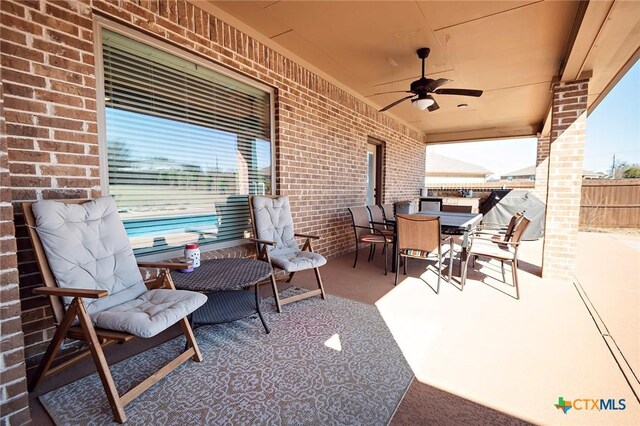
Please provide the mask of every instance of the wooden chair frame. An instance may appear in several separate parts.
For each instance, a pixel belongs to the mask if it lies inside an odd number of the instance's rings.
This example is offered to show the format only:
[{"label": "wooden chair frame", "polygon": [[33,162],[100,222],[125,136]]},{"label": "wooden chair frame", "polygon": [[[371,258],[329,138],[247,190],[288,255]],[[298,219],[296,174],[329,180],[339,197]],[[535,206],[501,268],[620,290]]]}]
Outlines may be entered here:
[{"label": "wooden chair frame", "polygon": [[[268,262],[272,269],[270,280],[278,313],[282,313],[282,306],[294,302],[312,297],[319,296],[326,300],[326,296],[320,272],[318,267],[313,268],[318,286],[318,290],[313,290],[285,298],[281,299],[279,293],[275,271],[276,266],[273,265],[270,257],[268,247],[276,247],[277,243],[275,241],[263,240],[257,238],[257,230],[255,222],[255,217],[253,205],[253,200],[254,196],[249,196],[248,200],[252,227],[254,238],[249,238],[255,245],[257,259]],[[293,236],[306,239],[301,250],[306,251],[313,252],[311,241],[312,239],[316,240],[321,238],[319,236],[295,233]],[[286,280],[287,284],[291,282],[295,272],[291,272]],[[265,197],[275,199],[281,197],[276,195],[265,195],[259,197]]]},{"label": "wooden chair frame", "polygon": [[[102,383],[115,420],[119,423],[124,423],[127,418],[123,408],[134,399],[190,358],[199,363],[203,358],[187,318],[182,318],[179,322],[187,341],[187,349],[155,373],[122,395],[118,393],[104,353],[104,348],[116,343],[122,344],[138,337],[127,333],[95,328],[84,305],[82,298],[99,298],[108,296],[108,292],[104,290],[59,288],[49,266],[43,246],[36,229],[35,218],[32,211],[32,202],[21,203],[25,220],[45,287],[40,287],[33,290],[33,294],[48,295],[57,328],[48,347],[29,384],[29,391],[33,391],[43,379],[59,372],[91,355]],[[184,269],[184,263],[138,262],[139,267],[161,268],[160,276],[144,282],[149,289],[160,288],[175,289],[168,269]],[[87,349],[54,367],[52,365],[63,343],[65,338],[86,341]],[[59,200],[69,204],[81,204],[92,200]],[[74,297],[65,312],[62,297]],[[73,325],[76,317],[80,325]]]}]

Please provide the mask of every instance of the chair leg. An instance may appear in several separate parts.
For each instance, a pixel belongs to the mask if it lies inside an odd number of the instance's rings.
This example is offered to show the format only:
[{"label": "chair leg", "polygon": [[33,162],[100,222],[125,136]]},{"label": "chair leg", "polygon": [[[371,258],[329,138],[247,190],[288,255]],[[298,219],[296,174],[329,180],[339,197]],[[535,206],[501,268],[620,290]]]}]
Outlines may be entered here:
[{"label": "chair leg", "polygon": [[376,247],[375,244],[371,244],[370,247],[370,249],[368,261],[369,262],[373,259],[375,255],[375,251]]},{"label": "chair leg", "polygon": [[357,242],[356,245],[355,256],[353,268],[356,268],[356,266],[358,258],[358,254],[359,248]]},{"label": "chair leg", "polygon": [[265,330],[266,334],[270,334],[270,330],[262,314],[260,303],[259,289],[259,285],[257,282],[255,285],[255,296],[256,310],[260,319]]},{"label": "chair leg", "polygon": [[314,268],[314,271],[319,288],[321,292],[321,297],[322,299],[326,299],[326,296],[322,280],[320,273],[319,268]]},{"label": "chair leg", "polygon": [[179,321],[187,342],[187,345],[192,348],[193,348],[194,352],[193,360],[200,363],[203,359],[202,355],[196,340],[191,326],[187,318],[183,318]]},{"label": "chair leg", "polygon": [[78,299],[77,310],[79,321],[85,335],[87,343],[101,380],[110,406],[116,422],[120,423],[124,423],[127,419],[122,402],[118,393],[116,387],[103,351],[90,318],[81,300]]},{"label": "chair leg", "polygon": [[516,292],[516,299],[519,299],[519,289],[518,285],[517,266],[517,261],[515,258],[512,262],[512,272],[514,284]]},{"label": "chair leg", "polygon": [[438,274],[437,283],[436,294],[439,294],[439,290],[440,286],[442,269],[442,257],[440,252],[438,255]]},{"label": "chair leg", "polygon": [[449,268],[448,281],[450,284],[452,279],[453,261],[453,240],[450,241],[449,260]]},{"label": "chair leg", "polygon": [[461,285],[461,290],[463,290],[466,280],[468,267],[469,263],[473,261],[476,257],[473,255],[469,254],[467,259],[464,263],[462,270]]},{"label": "chair leg", "polygon": [[282,308],[279,296],[276,280],[274,274],[272,273],[270,278],[275,301],[276,303],[277,312],[280,313],[282,312]]},{"label": "chair leg", "polygon": [[394,286],[398,285],[397,284],[398,278],[398,271],[400,267],[400,254],[398,253],[394,256],[396,256],[396,264],[395,275]]},{"label": "chair leg", "polygon": [[505,260],[501,260],[501,269],[503,281],[506,282],[505,268],[504,261]]},{"label": "chair leg", "polygon": [[291,272],[289,276],[289,277],[286,282],[289,283],[291,282],[293,277],[295,274],[295,272]]},{"label": "chair leg", "polygon": [[30,392],[34,390],[42,380],[51,366],[65,338],[67,332],[77,314],[76,311],[76,307],[77,301],[74,299],[68,308],[51,341],[47,348],[45,354],[40,362],[32,379],[29,385],[29,390]]},{"label": "chair leg", "polygon": [[387,245],[385,242],[384,246],[385,260],[385,270],[384,274],[386,277],[387,273],[387,251],[386,249]]}]

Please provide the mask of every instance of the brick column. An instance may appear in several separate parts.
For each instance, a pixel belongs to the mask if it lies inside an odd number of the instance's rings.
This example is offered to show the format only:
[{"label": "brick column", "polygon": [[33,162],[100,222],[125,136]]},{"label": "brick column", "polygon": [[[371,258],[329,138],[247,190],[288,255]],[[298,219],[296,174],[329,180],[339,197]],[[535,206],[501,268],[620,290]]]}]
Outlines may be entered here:
[{"label": "brick column", "polygon": [[575,271],[575,259],[580,206],[587,107],[588,79],[568,82],[561,82],[553,86],[552,118],[548,169],[547,202],[544,245],[543,252],[543,278],[570,280]]},{"label": "brick column", "polygon": [[534,193],[542,202],[546,203],[548,180],[549,162],[550,140],[550,136],[544,137],[538,135],[537,142],[537,154],[536,163],[535,184]]},{"label": "brick column", "polygon": [[24,343],[21,318],[21,306],[18,281],[18,271],[17,267],[15,231],[13,220],[13,208],[11,203],[10,176],[8,167],[7,144],[5,133],[5,121],[2,78],[0,74],[0,256],[0,411],[0,425],[21,425],[30,422],[30,416],[26,383],[24,355]]}]

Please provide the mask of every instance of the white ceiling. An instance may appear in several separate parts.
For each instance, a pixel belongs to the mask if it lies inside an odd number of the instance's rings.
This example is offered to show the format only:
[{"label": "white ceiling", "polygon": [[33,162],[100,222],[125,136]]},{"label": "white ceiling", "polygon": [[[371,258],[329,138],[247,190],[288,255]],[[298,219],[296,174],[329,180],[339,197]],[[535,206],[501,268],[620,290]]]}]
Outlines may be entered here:
[{"label": "white ceiling", "polygon": [[[453,82],[443,87],[482,89],[484,93],[481,98],[435,95],[441,109],[433,112],[414,110],[408,100],[387,112],[423,131],[429,142],[531,135],[542,130],[550,105],[550,86],[553,79],[561,77],[564,63],[569,61],[572,46],[584,56],[577,68],[582,70],[591,63],[602,69],[600,86],[606,86],[640,44],[640,2],[600,1],[590,5],[590,26],[601,25],[593,31],[571,32],[580,12],[577,1],[528,1],[209,1],[214,6],[364,97],[380,108],[406,95],[401,93],[374,95],[379,92],[408,89],[410,82],[420,77],[420,61],[414,52],[421,47],[429,47],[431,52],[426,65],[427,78],[450,78]],[[625,40],[629,46],[603,49],[595,56],[594,48],[610,46]],[[592,101],[605,89],[598,86],[593,92]],[[617,17],[616,22],[603,26],[612,16]],[[469,104],[467,109],[458,109],[460,103]]]}]

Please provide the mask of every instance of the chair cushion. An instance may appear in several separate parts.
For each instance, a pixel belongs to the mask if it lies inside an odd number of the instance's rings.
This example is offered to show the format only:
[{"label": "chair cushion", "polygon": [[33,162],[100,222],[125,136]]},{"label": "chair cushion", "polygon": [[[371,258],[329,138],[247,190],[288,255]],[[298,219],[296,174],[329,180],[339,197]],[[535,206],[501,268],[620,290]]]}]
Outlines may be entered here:
[{"label": "chair cushion", "polygon": [[515,255],[515,249],[511,246],[505,244],[501,244],[485,239],[474,239],[470,249],[470,253],[474,254],[487,256],[507,260],[512,260]]},{"label": "chair cushion", "polygon": [[328,262],[322,255],[312,252],[303,251],[296,254],[292,254],[283,256],[271,256],[271,264],[287,272],[294,272],[319,267],[324,265]]},{"label": "chair cushion", "polygon": [[156,289],[148,291],[137,298],[90,315],[96,327],[125,332],[144,338],[149,338],[163,331],[200,307],[207,301],[207,296],[200,293],[184,290],[162,289]]},{"label": "chair cushion", "polygon": [[368,243],[372,244],[379,243],[392,243],[393,241],[391,236],[385,236],[377,234],[365,234],[360,237],[360,241],[364,243]]},{"label": "chair cushion", "polygon": [[293,219],[291,214],[289,200],[287,196],[280,196],[275,198],[255,196],[252,198],[256,233],[256,238],[264,240],[276,241],[276,247],[268,247],[271,256],[286,256],[297,253],[300,251],[294,235]]},{"label": "chair cushion", "polygon": [[[88,312],[92,314],[135,299],[147,291],[138,267],[126,232],[113,199],[109,197],[103,197],[81,204],[68,204],[52,200],[38,201],[31,206],[35,217],[38,234],[44,248],[48,262],[59,287],[108,290],[109,296],[98,299],[83,299]],[[72,302],[72,298],[64,297],[65,306]]]}]

